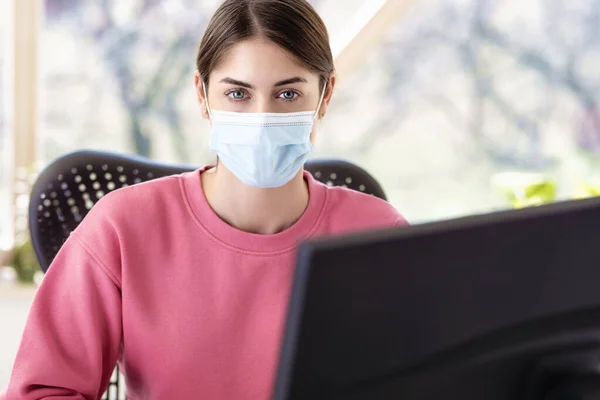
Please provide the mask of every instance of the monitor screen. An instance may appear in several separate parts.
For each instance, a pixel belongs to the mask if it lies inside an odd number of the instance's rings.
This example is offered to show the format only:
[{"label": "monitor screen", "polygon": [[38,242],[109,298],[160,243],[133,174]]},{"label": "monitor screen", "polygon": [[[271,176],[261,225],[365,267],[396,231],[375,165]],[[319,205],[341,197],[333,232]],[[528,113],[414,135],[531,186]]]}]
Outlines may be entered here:
[{"label": "monitor screen", "polygon": [[300,245],[273,398],[277,400],[308,399],[462,399],[508,400],[548,398],[557,390],[595,390],[600,357],[600,199],[587,199],[428,224],[312,241]]}]

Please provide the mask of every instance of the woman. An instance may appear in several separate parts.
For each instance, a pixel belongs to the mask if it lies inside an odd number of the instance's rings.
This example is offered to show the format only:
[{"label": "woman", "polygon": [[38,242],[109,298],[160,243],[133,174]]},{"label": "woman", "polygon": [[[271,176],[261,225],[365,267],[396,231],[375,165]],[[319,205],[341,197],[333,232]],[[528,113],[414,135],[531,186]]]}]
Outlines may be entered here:
[{"label": "woman", "polygon": [[201,110],[211,125],[211,147],[218,156],[218,165],[118,190],[101,200],[63,246],[36,294],[4,399],[98,399],[104,392],[116,362],[122,366],[130,399],[267,399],[271,393],[291,282],[296,242],[313,237],[404,224],[405,220],[385,201],[343,188],[328,188],[302,170],[316,133],[315,120],[325,117],[335,85],[334,68],[326,28],[314,9],[305,0],[226,0],[212,18],[199,48],[195,83]]}]

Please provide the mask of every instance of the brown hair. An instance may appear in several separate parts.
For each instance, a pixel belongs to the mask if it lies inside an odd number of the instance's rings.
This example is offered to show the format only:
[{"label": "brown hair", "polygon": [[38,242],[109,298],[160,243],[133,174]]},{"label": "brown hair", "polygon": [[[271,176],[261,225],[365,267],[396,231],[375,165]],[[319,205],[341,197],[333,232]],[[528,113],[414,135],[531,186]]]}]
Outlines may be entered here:
[{"label": "brown hair", "polygon": [[225,52],[231,47],[241,41],[254,37],[263,37],[277,44],[295,56],[310,70],[320,75],[320,90],[325,86],[334,70],[334,64],[326,26],[312,6],[305,0],[226,0],[217,10],[211,19],[201,42],[197,57],[197,68],[203,81],[207,84],[210,73],[217,66]]}]

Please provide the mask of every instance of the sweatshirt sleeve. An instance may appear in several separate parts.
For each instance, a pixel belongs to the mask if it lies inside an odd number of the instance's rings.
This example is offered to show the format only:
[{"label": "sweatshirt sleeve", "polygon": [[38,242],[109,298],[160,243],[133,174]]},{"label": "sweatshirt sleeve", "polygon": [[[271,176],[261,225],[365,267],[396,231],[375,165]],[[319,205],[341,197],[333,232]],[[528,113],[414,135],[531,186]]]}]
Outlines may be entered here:
[{"label": "sweatshirt sleeve", "polygon": [[[99,399],[106,389],[119,354],[122,334],[120,280],[111,269],[95,252],[87,242],[78,237],[77,230],[69,237],[50,267],[37,292],[29,314],[8,386],[0,396],[0,400],[59,399]],[[100,249],[104,240],[98,239]],[[102,236],[102,228],[95,231]]]},{"label": "sweatshirt sleeve", "polygon": [[407,226],[409,225],[409,222],[401,215],[399,215],[396,220],[394,224],[394,227]]}]

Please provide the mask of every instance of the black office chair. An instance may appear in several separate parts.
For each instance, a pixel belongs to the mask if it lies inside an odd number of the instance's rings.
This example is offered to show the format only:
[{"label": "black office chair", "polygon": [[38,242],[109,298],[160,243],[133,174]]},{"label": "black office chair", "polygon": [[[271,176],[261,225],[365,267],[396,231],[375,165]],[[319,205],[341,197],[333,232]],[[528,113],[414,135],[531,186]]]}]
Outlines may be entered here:
[{"label": "black office chair", "polygon": [[[141,157],[93,151],[79,151],[64,156],[54,161],[39,175],[32,189],[29,211],[29,225],[32,243],[42,270],[46,272],[61,246],[69,235],[79,224],[98,200],[107,193],[116,189],[161,177],[192,171],[197,167],[161,164]],[[336,160],[309,160],[304,167],[318,180],[330,186],[343,186],[373,195],[385,200],[386,196],[377,181],[361,168],[348,162]],[[111,380],[103,399],[123,399],[124,383],[117,366]]]}]

